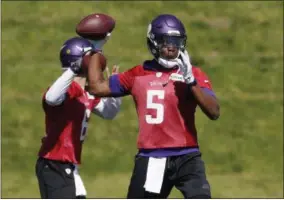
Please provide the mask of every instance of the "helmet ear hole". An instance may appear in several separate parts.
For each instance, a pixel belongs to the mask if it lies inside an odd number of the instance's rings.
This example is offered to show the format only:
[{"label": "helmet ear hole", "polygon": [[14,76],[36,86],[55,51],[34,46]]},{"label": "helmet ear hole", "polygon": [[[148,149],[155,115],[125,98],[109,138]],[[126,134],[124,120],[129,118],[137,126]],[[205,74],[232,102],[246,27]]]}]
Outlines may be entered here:
[{"label": "helmet ear hole", "polygon": [[154,43],[154,41],[148,38],[147,39],[147,45],[149,50],[154,57],[157,58],[159,57],[159,53],[158,48]]}]

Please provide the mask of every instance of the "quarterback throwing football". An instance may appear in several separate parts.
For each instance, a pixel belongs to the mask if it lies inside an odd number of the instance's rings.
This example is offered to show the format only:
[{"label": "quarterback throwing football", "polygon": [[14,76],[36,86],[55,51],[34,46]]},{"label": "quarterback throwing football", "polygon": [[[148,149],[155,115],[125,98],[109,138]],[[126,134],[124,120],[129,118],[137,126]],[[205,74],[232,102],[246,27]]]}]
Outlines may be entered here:
[{"label": "quarterback throwing football", "polygon": [[195,125],[195,112],[197,105],[201,108],[204,113],[212,120],[216,120],[219,116],[219,105],[216,96],[213,91],[210,81],[206,74],[199,68],[191,65],[190,59],[186,49],[186,31],[182,22],[173,15],[166,14],[157,16],[149,25],[147,35],[147,45],[154,58],[153,60],[148,60],[132,68],[125,72],[110,76],[109,80],[105,80],[98,62],[100,54],[93,54],[88,72],[89,93],[102,97],[106,96],[119,97],[127,95],[132,95],[135,103],[139,121],[138,154],[136,155],[135,164],[128,191],[127,198],[167,198],[174,186],[181,191],[185,198],[211,198],[210,186],[206,177],[205,168],[198,145],[197,132]]},{"label": "quarterback throwing football", "polygon": [[79,175],[77,165],[81,163],[81,158],[82,144],[85,140],[88,122],[91,112],[105,119],[113,119],[119,111],[121,103],[121,98],[99,98],[89,94],[85,89],[86,83],[86,73],[82,66],[82,59],[84,55],[92,51],[97,51],[101,49],[101,45],[106,41],[98,41],[99,46],[97,46],[86,39],[78,37],[74,37],[66,41],[63,45],[60,52],[60,59],[64,73],[44,92],[42,103],[45,114],[45,121],[46,135],[42,140],[42,145],[38,155],[39,157],[36,164],[36,173],[39,183],[40,193],[42,198],[50,198],[54,199],[65,198],[86,198],[86,191],[83,183]]}]

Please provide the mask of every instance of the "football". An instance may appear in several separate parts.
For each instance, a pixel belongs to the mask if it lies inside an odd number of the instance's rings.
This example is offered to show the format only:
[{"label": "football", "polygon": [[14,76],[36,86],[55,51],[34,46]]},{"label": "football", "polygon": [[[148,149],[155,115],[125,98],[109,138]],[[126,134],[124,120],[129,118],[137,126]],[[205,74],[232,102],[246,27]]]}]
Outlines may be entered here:
[{"label": "football", "polygon": [[[82,63],[82,67],[85,72],[87,72],[90,62],[90,61],[92,54],[86,54],[83,58]],[[100,60],[102,71],[104,71],[106,67],[106,61],[107,63],[105,56],[103,54],[99,53],[100,55]]]},{"label": "football", "polygon": [[108,34],[106,33],[111,33],[115,27],[115,20],[110,16],[105,14],[99,13],[95,13],[89,15],[85,17],[77,24],[76,29],[76,33],[80,36],[84,38],[92,40],[97,40],[102,39]]}]

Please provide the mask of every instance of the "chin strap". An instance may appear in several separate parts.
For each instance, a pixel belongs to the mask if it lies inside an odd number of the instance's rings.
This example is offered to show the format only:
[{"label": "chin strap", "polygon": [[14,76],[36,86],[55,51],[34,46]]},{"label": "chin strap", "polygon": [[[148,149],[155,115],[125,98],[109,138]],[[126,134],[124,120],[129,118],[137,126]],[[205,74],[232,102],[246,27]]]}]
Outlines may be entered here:
[{"label": "chin strap", "polygon": [[169,69],[175,67],[175,66],[179,66],[179,63],[180,49],[178,55],[175,59],[172,59],[168,60],[160,57],[157,59],[158,63],[164,67]]},{"label": "chin strap", "polygon": [[174,67],[178,65],[179,63],[178,64],[178,59],[176,58],[177,59],[167,60],[162,58],[158,58],[157,60],[159,64],[163,66],[164,67],[169,69]]}]

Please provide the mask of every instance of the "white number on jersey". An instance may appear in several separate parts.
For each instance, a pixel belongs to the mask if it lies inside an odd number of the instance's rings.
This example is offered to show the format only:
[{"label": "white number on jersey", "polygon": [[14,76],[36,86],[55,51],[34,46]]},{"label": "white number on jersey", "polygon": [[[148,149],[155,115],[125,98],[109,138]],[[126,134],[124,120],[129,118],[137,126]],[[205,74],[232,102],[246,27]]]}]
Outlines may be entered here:
[{"label": "white number on jersey", "polygon": [[90,109],[86,109],[85,112],[84,117],[82,121],[82,126],[81,130],[80,141],[84,141],[84,138],[85,140],[88,124],[88,122],[90,115],[91,112]]},{"label": "white number on jersey", "polygon": [[163,104],[158,103],[154,103],[153,101],[153,97],[156,96],[157,96],[158,99],[162,99],[163,100],[165,96],[165,91],[163,90],[148,90],[147,93],[147,100],[146,105],[147,109],[155,109],[157,114],[156,113],[156,117],[154,117],[151,115],[146,115],[146,122],[149,124],[159,124],[163,122],[164,118],[164,108]]}]

